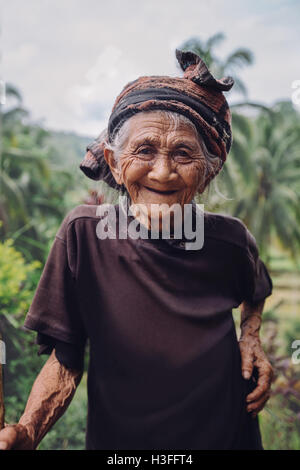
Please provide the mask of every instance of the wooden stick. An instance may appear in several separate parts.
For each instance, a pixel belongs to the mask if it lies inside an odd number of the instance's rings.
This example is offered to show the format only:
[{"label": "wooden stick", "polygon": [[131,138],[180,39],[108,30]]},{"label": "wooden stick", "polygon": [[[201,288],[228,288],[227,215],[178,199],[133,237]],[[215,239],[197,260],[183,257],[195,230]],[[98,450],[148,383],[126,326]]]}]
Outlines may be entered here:
[{"label": "wooden stick", "polygon": [[3,345],[1,341],[1,332],[0,334],[0,430],[4,428],[4,419],[5,415],[4,402],[3,383],[2,361],[2,347]]}]

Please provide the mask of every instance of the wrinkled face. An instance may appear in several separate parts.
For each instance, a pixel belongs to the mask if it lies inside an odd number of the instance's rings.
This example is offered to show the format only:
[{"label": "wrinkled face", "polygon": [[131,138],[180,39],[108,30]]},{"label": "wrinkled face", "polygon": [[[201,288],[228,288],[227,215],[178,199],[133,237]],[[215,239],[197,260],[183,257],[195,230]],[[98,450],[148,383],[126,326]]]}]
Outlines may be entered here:
[{"label": "wrinkled face", "polygon": [[116,164],[112,151],[105,148],[104,155],[117,182],[125,185],[133,203],[138,204],[143,204],[150,210],[150,204],[166,204],[170,206],[177,202],[182,208],[184,204],[190,203],[197,191],[202,192],[205,187],[206,160],[204,155],[196,132],[188,125],[181,122],[175,131],[174,124],[165,117],[155,112],[146,113],[139,113],[130,119],[129,132],[122,154]]}]

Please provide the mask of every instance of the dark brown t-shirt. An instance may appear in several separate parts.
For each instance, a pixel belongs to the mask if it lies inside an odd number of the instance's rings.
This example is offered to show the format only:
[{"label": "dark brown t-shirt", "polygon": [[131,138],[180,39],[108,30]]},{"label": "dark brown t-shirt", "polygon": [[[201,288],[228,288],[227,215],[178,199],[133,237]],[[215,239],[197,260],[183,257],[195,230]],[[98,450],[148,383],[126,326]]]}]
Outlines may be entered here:
[{"label": "dark brown t-shirt", "polygon": [[[184,250],[184,239],[98,239],[96,229],[99,219],[94,205],[79,205],[69,212],[58,230],[24,325],[39,333],[39,343],[44,338],[49,338],[76,351],[82,357],[86,340],[89,339],[90,351],[88,378],[88,417],[86,443],[86,449],[262,449],[257,418],[253,420],[246,410],[245,397],[253,387],[253,382],[242,379],[240,354],[231,310],[243,301],[258,302],[272,293],[272,282],[265,266],[259,257],[254,237],[239,219],[219,214],[204,212],[204,246],[198,250]],[[116,205],[118,222],[120,208]]]}]

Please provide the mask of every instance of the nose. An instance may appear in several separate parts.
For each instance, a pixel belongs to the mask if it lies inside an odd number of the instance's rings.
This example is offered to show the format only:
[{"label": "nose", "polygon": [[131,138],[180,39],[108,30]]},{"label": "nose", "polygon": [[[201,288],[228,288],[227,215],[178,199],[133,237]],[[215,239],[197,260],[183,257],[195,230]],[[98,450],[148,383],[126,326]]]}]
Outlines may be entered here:
[{"label": "nose", "polygon": [[151,169],[147,176],[151,180],[156,181],[160,183],[168,183],[174,181],[177,177],[173,164],[172,160],[167,157],[169,156],[157,156],[154,161],[152,165]]}]

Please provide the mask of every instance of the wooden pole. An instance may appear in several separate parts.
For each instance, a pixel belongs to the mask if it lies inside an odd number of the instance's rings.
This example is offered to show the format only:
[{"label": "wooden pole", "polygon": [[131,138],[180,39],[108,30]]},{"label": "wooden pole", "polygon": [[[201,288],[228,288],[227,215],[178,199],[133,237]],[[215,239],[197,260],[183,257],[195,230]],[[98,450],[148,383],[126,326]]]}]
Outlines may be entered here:
[{"label": "wooden pole", "polygon": [[4,428],[4,418],[5,414],[4,403],[3,382],[3,374],[2,363],[4,351],[3,350],[3,344],[1,340],[1,331],[0,333],[0,430]]}]

